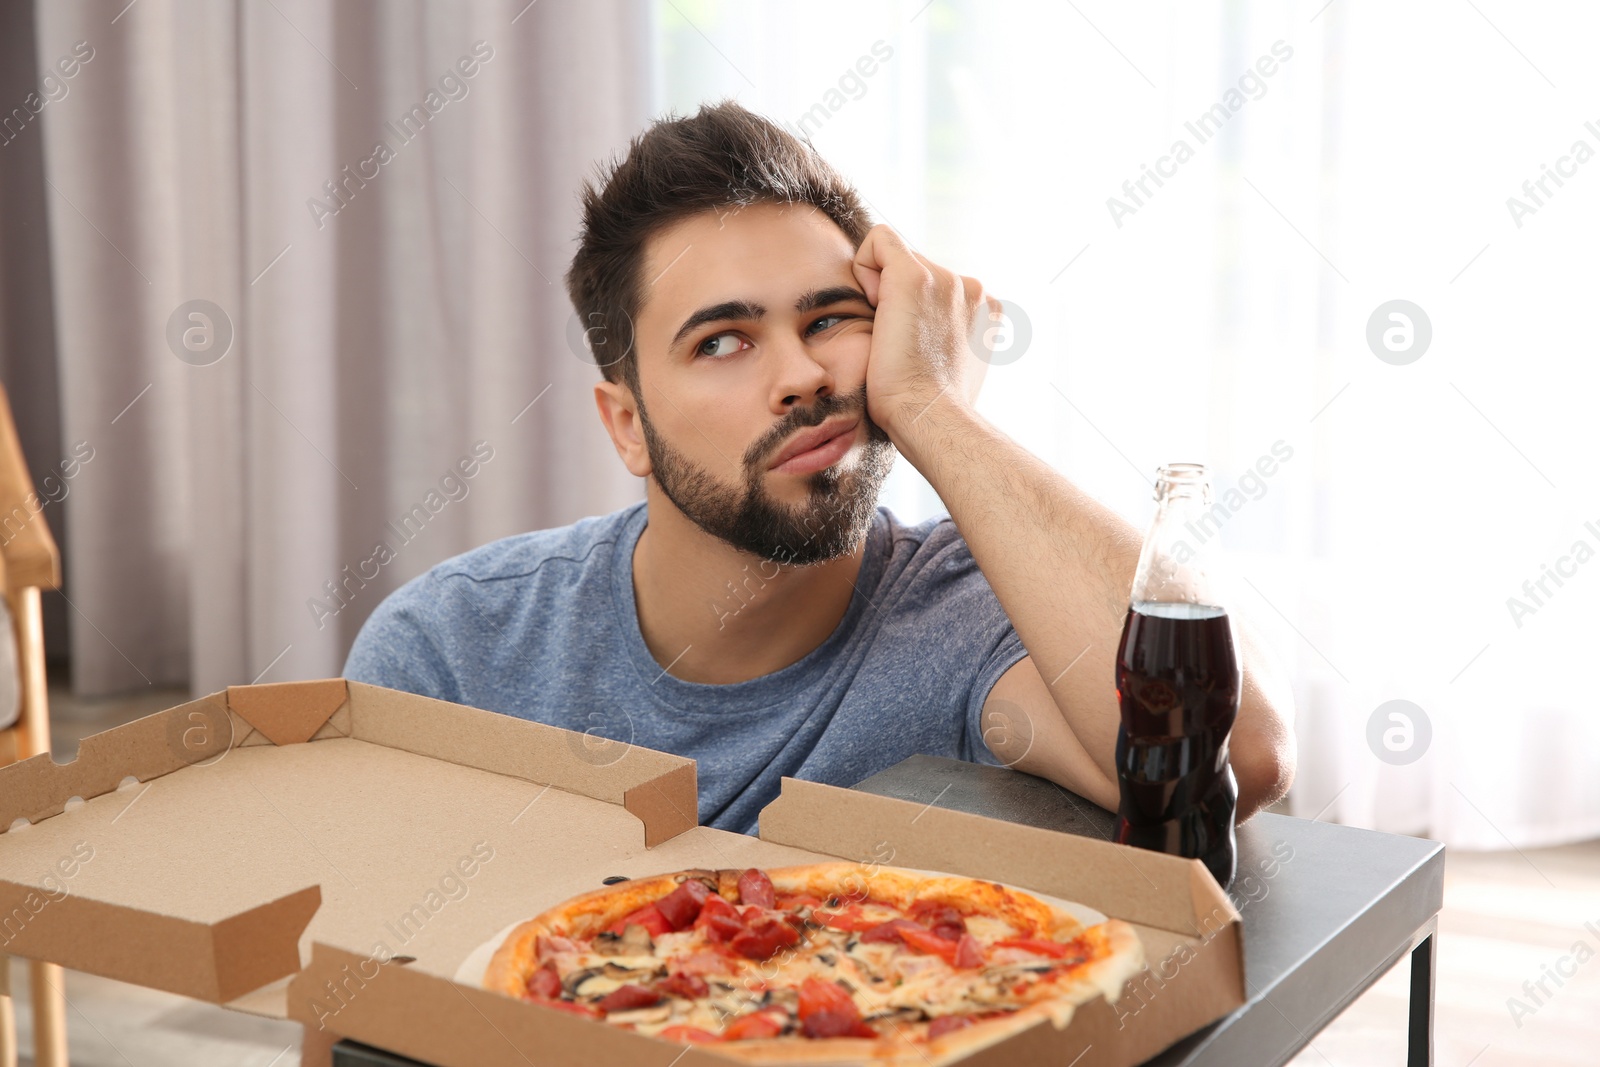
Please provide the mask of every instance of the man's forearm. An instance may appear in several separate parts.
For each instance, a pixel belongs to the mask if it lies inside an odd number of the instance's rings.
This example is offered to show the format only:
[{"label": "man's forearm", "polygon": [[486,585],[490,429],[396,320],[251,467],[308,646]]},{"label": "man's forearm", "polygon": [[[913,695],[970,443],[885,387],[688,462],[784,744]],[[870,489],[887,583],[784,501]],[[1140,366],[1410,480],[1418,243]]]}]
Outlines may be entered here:
[{"label": "man's forearm", "polygon": [[[967,407],[938,399],[894,437],[898,450],[920,471],[938,493],[1016,629],[1069,728],[1110,781],[1115,782],[1114,751],[1120,716],[1114,689],[1114,662],[1141,545],[1139,531]],[[1282,762],[1286,750],[1292,767],[1292,744],[1258,675],[1253,642],[1245,635],[1239,652],[1245,678],[1234,742],[1242,818],[1277,797],[1287,787]]]},{"label": "man's forearm", "polygon": [[939,399],[895,439],[898,450],[927,479],[939,495],[1034,662],[1070,728],[1111,782],[1116,780],[1113,759],[1118,720],[1113,684],[1114,658],[1140,549],[1140,535],[1125,521],[1074,486],[1067,479],[970,409]]}]

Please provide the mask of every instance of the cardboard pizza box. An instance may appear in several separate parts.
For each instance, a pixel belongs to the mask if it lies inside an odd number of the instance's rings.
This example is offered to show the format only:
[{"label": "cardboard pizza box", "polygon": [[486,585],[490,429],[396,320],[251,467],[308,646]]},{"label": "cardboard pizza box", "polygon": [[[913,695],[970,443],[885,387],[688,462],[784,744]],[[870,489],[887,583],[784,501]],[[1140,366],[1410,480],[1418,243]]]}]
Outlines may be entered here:
[{"label": "cardboard pizza box", "polygon": [[838,858],[944,871],[1001,881],[1079,902],[1135,924],[1150,962],[1114,1006],[1099,998],[1080,1008],[1065,1031],[1041,1025],[970,1057],[971,1064],[1068,1063],[1129,1067],[1244,1003],[1240,917],[1201,863],[791,778],[762,814],[759,839],[697,825],[695,763],[680,757],[386,689],[335,679],[231,688],[83,740],[76,761],[61,766],[42,755],[0,770],[0,933],[6,952],[306,1025],[304,1064],[325,1063],[331,1042],[347,1036],[443,1067],[593,1067],[728,1063],[710,1047],[684,1048],[499,995],[455,980],[462,961],[509,926],[617,875],[635,876],[694,867],[777,866]]}]

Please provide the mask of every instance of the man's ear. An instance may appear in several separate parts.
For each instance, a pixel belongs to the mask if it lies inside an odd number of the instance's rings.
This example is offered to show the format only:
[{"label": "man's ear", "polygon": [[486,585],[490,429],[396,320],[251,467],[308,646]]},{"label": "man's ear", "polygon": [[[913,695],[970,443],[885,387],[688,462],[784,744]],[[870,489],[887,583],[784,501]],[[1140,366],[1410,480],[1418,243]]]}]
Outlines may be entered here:
[{"label": "man's ear", "polygon": [[595,397],[601,420],[626,468],[636,477],[646,477],[652,473],[652,467],[639,420],[636,399],[625,385],[609,381],[601,381],[594,386]]}]

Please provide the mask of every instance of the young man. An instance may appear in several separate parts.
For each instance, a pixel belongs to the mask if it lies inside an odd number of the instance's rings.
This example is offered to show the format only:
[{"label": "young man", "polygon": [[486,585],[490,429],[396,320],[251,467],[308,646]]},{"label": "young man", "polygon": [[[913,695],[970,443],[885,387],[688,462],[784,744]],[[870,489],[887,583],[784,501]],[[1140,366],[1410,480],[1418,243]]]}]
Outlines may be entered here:
[{"label": "young man", "polygon": [[[928,262],[885,225],[871,226],[856,192],[805,143],[731,101],[649,127],[598,186],[585,188],[582,239],[566,281],[604,373],[594,392],[600,415],[627,470],[646,479],[646,501],[606,516],[504,539],[444,562],[390,596],[365,624],[346,663],[345,676],[692,757],[699,763],[702,822],[749,833],[784,775],[848,785],[918,752],[1003,764],[1049,778],[1113,811],[1119,799],[1113,760],[1119,716],[1112,665],[1140,547],[1139,533],[986,421],[973,407],[986,365],[968,343],[974,318],[996,307],[977,281]],[[1288,689],[1245,635],[1243,700],[1231,744],[1242,819],[1284,794],[1293,774]],[[906,527],[875,501],[898,451],[929,480],[951,516]],[[574,748],[595,761],[626,758],[624,745]]]}]

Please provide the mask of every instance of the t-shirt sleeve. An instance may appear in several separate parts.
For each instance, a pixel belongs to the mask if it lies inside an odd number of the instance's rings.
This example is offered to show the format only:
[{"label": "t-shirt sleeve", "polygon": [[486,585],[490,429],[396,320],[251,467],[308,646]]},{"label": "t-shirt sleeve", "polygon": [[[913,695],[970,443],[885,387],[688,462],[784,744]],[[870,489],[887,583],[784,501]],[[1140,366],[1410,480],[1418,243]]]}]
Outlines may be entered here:
[{"label": "t-shirt sleeve", "polygon": [[1005,672],[1029,654],[1007,617],[1005,625],[982,662],[972,688],[966,713],[966,734],[964,747],[969,751],[964,757],[970,761],[998,766],[1003,764],[992,753],[983,738],[984,728],[982,720],[983,707],[994,685]]},{"label": "t-shirt sleeve", "polygon": [[430,574],[418,577],[387,597],[364,623],[347,657],[342,675],[348,679],[458,703],[462,701],[456,679],[430,633],[438,600],[428,589],[437,580]]},{"label": "t-shirt sleeve", "polygon": [[963,760],[1000,766],[983,739],[982,708],[997,680],[1028,653],[1007,614],[953,522],[947,518],[933,527],[923,547],[937,552],[937,577],[930,594],[940,606],[944,629],[939,643],[960,656],[971,680],[962,717],[958,753]]}]

